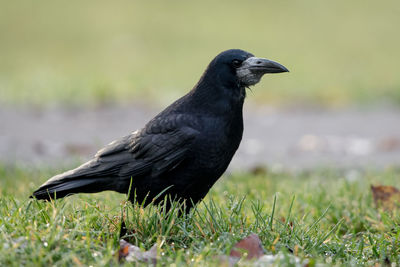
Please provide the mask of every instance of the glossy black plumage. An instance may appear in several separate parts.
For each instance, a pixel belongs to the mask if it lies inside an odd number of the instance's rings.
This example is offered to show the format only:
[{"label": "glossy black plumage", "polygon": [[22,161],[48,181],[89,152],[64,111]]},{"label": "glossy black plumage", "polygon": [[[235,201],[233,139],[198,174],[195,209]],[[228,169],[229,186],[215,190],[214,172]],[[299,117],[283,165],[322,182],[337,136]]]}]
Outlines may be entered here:
[{"label": "glossy black plumage", "polygon": [[162,191],[168,188],[163,194],[169,194],[175,199],[186,200],[186,207],[189,208],[202,199],[227,168],[242,139],[243,127],[242,109],[246,93],[245,88],[258,82],[263,74],[288,71],[281,65],[272,61],[256,58],[250,53],[238,49],[222,52],[211,62],[198,83],[190,92],[173,103],[149,122],[140,130],[113,142],[98,152],[93,159],[77,168],[55,176],[49,180],[33,193],[33,197],[40,199],[60,198],[74,193],[90,193],[111,190],[127,194],[132,180],[131,196],[135,192],[137,201],[147,204]]}]

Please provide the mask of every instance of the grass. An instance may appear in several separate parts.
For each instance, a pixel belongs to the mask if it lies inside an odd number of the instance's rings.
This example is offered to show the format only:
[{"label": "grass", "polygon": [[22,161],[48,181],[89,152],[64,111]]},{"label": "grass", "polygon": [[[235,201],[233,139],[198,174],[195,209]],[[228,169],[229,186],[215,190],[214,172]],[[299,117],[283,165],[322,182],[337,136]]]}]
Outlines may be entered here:
[{"label": "grass", "polygon": [[393,0],[381,2],[367,0],[322,2],[317,0],[303,1],[202,1],[197,3],[184,1],[122,1],[118,2],[100,1],[78,1],[58,2],[46,0],[39,3],[30,0],[20,1],[1,0],[0,6],[0,103],[14,105],[32,104],[37,105],[95,105],[111,103],[131,103],[138,99],[156,102],[169,103],[190,89],[196,83],[207,64],[220,51],[231,48],[243,48],[259,56],[279,61],[291,70],[290,74],[269,76],[257,87],[257,102],[275,104],[298,103],[302,101],[333,106],[374,102],[388,99],[400,103],[400,77],[398,73],[400,38],[398,33],[400,2]]},{"label": "grass", "polygon": [[[40,2],[0,0],[0,105],[81,105],[128,104],[143,101],[167,104],[190,89],[196,82],[210,60],[220,51],[231,48],[243,48],[257,55],[281,62],[291,70],[289,74],[266,77],[255,89],[257,98],[249,94],[252,101],[279,105],[303,102],[334,106],[380,102],[387,99],[400,104],[400,76],[398,72],[400,37],[398,33],[400,2],[393,0],[382,2],[367,0],[322,2],[317,0],[305,1],[203,1],[198,3],[183,1],[122,1],[118,3],[105,1],[78,1],[58,2],[46,0]],[[235,242],[253,232],[259,235],[268,254],[293,253],[302,260],[308,259],[311,266],[320,262],[329,265],[349,265],[400,264],[399,250],[400,222],[398,211],[388,213],[376,208],[371,197],[370,184],[398,185],[400,170],[347,172],[336,170],[314,170],[300,173],[270,172],[263,174],[238,173],[224,177],[216,184],[202,203],[186,217],[178,217],[176,209],[166,215],[158,206],[145,208],[127,203],[125,196],[109,192],[91,195],[78,195],[48,203],[28,199],[28,195],[47,178],[56,173],[55,169],[30,169],[0,165],[0,266],[97,265],[116,265],[121,214],[125,213],[127,226],[134,231],[129,241],[147,250],[155,243],[160,247],[160,265],[220,266],[216,256],[228,254]],[[287,257],[280,264],[290,265]]]},{"label": "grass", "polygon": [[[216,184],[202,203],[186,217],[178,217],[176,209],[166,215],[158,206],[145,208],[127,203],[123,195],[110,192],[88,195],[78,195],[48,203],[27,199],[34,188],[54,173],[54,170],[31,170],[2,166],[0,170],[0,265],[7,266],[34,265],[41,266],[87,265],[97,266],[117,264],[117,256],[121,212],[124,211],[128,228],[133,230],[129,241],[147,250],[156,242],[159,247],[160,265],[220,266],[216,256],[228,254],[234,243],[251,233],[258,233],[268,254],[282,253],[287,256],[293,253],[302,260],[308,259],[311,266],[320,263],[331,265],[368,265],[394,263],[399,264],[400,218],[397,211],[387,213],[375,207],[370,192],[370,184],[397,185],[400,171],[392,170],[363,172],[330,170],[314,170],[297,173],[281,172],[271,172],[260,174],[239,173],[225,176]],[[287,257],[278,264],[289,265]]]}]

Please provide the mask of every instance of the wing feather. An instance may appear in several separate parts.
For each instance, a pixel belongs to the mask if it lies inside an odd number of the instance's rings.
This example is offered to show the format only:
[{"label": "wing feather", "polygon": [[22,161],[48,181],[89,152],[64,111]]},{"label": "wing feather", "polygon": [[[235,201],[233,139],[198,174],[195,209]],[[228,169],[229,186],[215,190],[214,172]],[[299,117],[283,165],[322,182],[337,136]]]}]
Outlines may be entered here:
[{"label": "wing feather", "polygon": [[170,117],[150,122],[146,127],[111,143],[96,153],[95,158],[74,170],[71,177],[98,177],[113,176],[121,178],[128,178],[138,176],[149,175],[152,177],[158,176],[175,168],[185,159],[193,141],[199,132],[181,122],[177,118],[183,119],[179,114],[175,119]]}]

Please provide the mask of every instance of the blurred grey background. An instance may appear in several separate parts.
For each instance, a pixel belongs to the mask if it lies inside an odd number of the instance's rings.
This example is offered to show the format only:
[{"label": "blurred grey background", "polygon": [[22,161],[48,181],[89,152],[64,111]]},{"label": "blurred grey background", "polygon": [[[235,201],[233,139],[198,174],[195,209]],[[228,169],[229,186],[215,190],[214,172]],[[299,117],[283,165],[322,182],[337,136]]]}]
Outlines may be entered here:
[{"label": "blurred grey background", "polygon": [[177,1],[116,1],[72,1],[64,2],[44,0],[40,1],[0,1],[0,163],[40,166],[68,165],[88,159],[101,146],[140,127],[161,109],[193,87],[211,59],[221,51],[232,48],[241,48],[258,56],[276,60],[292,70],[288,74],[265,76],[263,81],[249,92],[245,109],[245,132],[243,142],[231,166],[234,170],[264,165],[274,168],[349,167],[378,168],[400,165],[400,76],[398,72],[400,59],[398,26],[400,22],[400,1],[337,1],[331,2],[311,1],[203,1],[199,2]]}]

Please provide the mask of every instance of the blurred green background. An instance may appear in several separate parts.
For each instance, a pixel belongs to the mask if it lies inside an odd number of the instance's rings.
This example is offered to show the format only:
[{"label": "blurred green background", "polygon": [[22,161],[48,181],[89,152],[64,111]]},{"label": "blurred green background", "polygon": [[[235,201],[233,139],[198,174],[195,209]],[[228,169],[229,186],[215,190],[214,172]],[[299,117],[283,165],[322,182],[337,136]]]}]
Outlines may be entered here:
[{"label": "blurred green background", "polygon": [[263,82],[256,87],[252,101],[276,105],[302,103],[332,106],[373,103],[389,100],[400,104],[400,77],[399,73],[400,55],[400,2],[395,0],[383,1],[240,1],[38,1],[0,1],[0,103],[8,105],[93,105],[113,103],[124,104],[141,101],[166,104],[192,88],[209,62],[218,53],[229,48],[241,48],[259,56],[275,60],[285,65],[292,71],[288,74],[265,77]]}]

